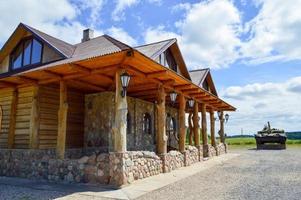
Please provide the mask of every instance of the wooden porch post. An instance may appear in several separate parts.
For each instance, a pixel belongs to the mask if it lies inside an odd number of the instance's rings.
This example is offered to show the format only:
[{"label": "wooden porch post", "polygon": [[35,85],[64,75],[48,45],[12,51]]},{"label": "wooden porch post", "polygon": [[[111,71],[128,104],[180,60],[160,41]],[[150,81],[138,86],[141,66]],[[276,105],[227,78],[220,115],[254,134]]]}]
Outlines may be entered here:
[{"label": "wooden porch post", "polygon": [[67,120],[68,107],[67,96],[67,86],[65,82],[64,81],[60,81],[60,101],[58,115],[58,127],[57,146],[57,150],[56,148],[57,153],[57,157],[61,159],[64,159],[65,151],[66,140]]},{"label": "wooden porch post", "polygon": [[166,126],[166,119],[165,100],[166,94],[163,86],[162,85],[159,87],[158,94],[157,113],[157,122],[158,120],[157,129],[157,140],[158,138],[157,145],[157,153],[160,155],[165,154],[167,151],[167,145]]},{"label": "wooden porch post", "polygon": [[9,131],[8,136],[8,148],[14,148],[15,129],[16,123],[16,114],[17,110],[18,96],[18,91],[16,87],[13,91],[11,106],[10,115]]},{"label": "wooden porch post", "polygon": [[193,132],[192,117],[192,112],[189,112],[188,120],[189,132],[189,145],[193,145]]},{"label": "wooden porch post", "polygon": [[200,146],[200,142],[199,127],[199,123],[198,108],[198,102],[195,101],[194,103],[193,114],[193,123],[194,139],[194,143],[196,147],[199,147]]},{"label": "wooden porch post", "polygon": [[211,141],[211,145],[214,147],[216,147],[216,143],[215,132],[215,126],[214,111],[212,110],[210,110],[210,125]]},{"label": "wooden porch post", "polygon": [[186,137],[185,128],[185,108],[186,102],[185,98],[183,94],[180,94],[179,97],[179,150],[180,152],[184,152],[185,150],[185,141]]},{"label": "wooden porch post", "polygon": [[29,148],[36,149],[38,148],[38,140],[39,122],[39,86],[35,86],[33,92],[33,98],[31,111],[30,128]]},{"label": "wooden porch post", "polygon": [[223,111],[221,111],[220,122],[220,134],[219,132],[220,136],[220,141],[221,143],[225,143],[224,128],[224,115]]},{"label": "wooden porch post", "polygon": [[206,110],[206,106],[203,102],[201,105],[202,122],[202,135],[203,147],[203,151],[204,157],[208,157],[209,155],[208,141],[207,128]]},{"label": "wooden porch post", "polygon": [[118,70],[115,75],[115,82],[116,86],[115,93],[115,119],[113,131],[114,136],[114,152],[120,152],[118,153],[126,152],[127,142],[126,136],[127,122],[127,116],[128,110],[127,99],[126,97],[122,97],[121,93],[122,91],[122,87],[120,77],[121,73],[122,75],[122,70]]}]

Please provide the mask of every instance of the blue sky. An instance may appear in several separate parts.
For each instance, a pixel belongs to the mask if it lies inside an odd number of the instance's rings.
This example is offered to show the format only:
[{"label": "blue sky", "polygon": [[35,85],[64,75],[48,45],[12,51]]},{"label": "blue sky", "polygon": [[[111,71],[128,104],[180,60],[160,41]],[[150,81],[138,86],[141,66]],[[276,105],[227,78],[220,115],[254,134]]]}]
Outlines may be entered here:
[{"label": "blue sky", "polygon": [[264,123],[269,120],[273,126],[292,131],[301,130],[301,104],[301,16],[298,9],[301,5],[301,0],[284,1],[280,0],[205,0],[201,1],[159,0],[66,0],[57,1],[44,0],[42,5],[38,0],[19,1],[15,0],[1,1],[0,6],[1,17],[0,22],[0,46],[2,46],[19,22],[23,22],[61,39],[74,44],[80,42],[82,30],[89,27],[95,30],[95,35],[108,34],[132,46],[176,37],[189,69],[193,69],[210,67],[220,96],[238,108],[237,112],[230,114],[231,118],[225,130],[230,134],[239,133],[243,127],[245,133],[253,133],[262,128]]}]

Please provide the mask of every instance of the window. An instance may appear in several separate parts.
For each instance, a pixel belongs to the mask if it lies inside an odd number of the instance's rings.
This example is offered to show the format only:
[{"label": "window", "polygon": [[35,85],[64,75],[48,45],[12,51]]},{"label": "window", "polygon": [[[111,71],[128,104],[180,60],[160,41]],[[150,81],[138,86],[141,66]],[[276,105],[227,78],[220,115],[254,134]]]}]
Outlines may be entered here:
[{"label": "window", "polygon": [[42,59],[42,43],[41,43],[37,40],[31,37],[21,41],[18,45],[14,50],[10,56],[11,60],[11,69],[14,70],[24,67],[32,65],[41,63]]},{"label": "window", "polygon": [[3,112],[2,107],[0,104],[0,134],[2,130],[2,126]]},{"label": "window", "polygon": [[150,134],[152,133],[151,129],[152,129],[151,115],[148,113],[144,113],[143,118],[143,133],[146,134]]},{"label": "window", "polygon": [[167,142],[171,143],[171,139],[172,135],[176,140],[179,140],[179,137],[177,133],[176,120],[173,116],[172,118],[170,114],[167,114],[166,123],[166,127],[168,138],[169,141]]},{"label": "window", "polygon": [[131,131],[132,121],[131,115],[128,111],[127,116],[127,134],[131,134],[131,133],[132,129]]},{"label": "window", "polygon": [[177,72],[177,64],[173,56],[172,52],[168,49],[166,51],[159,55],[159,63],[164,66],[167,67],[168,67],[176,72]]}]

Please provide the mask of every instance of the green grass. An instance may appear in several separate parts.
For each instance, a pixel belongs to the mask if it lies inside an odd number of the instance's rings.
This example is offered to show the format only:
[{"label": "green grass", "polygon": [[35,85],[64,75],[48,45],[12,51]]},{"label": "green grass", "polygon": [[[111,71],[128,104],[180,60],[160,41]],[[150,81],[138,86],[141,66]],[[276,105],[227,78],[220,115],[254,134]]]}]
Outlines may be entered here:
[{"label": "green grass", "polygon": [[[226,143],[229,145],[235,146],[236,145],[241,145],[245,146],[256,145],[256,143],[255,138],[251,137],[239,137],[235,138],[226,138]],[[288,139],[286,142],[287,145],[294,145],[301,146],[301,140],[297,140],[299,139],[294,140]]]}]

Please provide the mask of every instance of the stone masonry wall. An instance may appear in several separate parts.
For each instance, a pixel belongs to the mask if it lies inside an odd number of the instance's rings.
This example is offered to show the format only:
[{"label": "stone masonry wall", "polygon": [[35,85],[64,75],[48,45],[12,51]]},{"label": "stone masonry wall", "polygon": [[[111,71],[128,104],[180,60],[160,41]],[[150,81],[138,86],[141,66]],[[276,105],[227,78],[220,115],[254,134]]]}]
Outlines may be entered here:
[{"label": "stone masonry wall", "polygon": [[45,179],[49,181],[73,183],[77,182],[90,183],[108,183],[109,179],[109,167],[108,154],[93,154],[90,156],[84,156],[79,159],[73,159],[75,150],[70,153],[71,157],[66,154],[67,158],[63,160],[55,158],[55,150],[32,150],[16,149],[16,150],[0,149],[0,176],[7,176],[20,177],[34,179]]},{"label": "stone masonry wall", "polygon": [[[114,102],[115,94],[111,92],[103,92],[94,94],[86,95],[85,100],[85,128],[84,141],[85,147],[95,147],[100,148],[104,152],[112,151],[112,128],[114,120]],[[127,150],[132,151],[155,151],[155,139],[156,127],[155,104],[135,98],[127,97],[128,106],[128,110],[131,121],[127,135]],[[143,133],[143,117],[146,112],[151,115],[151,134]],[[178,112],[176,108],[166,107],[166,113],[175,118],[178,125]],[[172,135],[168,141],[170,146],[177,148],[178,146],[176,138]],[[176,125],[176,135],[178,132],[178,128]]]},{"label": "stone masonry wall", "polygon": [[185,155],[185,165],[188,166],[198,162],[202,160],[201,159],[203,156],[202,148],[200,146],[199,149],[197,147],[188,145],[186,148]]},{"label": "stone masonry wall", "polygon": [[223,143],[217,145],[218,156],[219,155],[227,153],[227,145],[225,144],[221,144]]},{"label": "stone masonry wall", "polygon": [[209,156],[212,157],[217,155],[216,148],[214,146],[210,145],[209,146]]},{"label": "stone masonry wall", "polygon": [[177,151],[171,151],[166,154],[164,160],[165,158],[165,172],[169,172],[179,168],[185,166],[184,158],[184,154],[181,153]]}]

